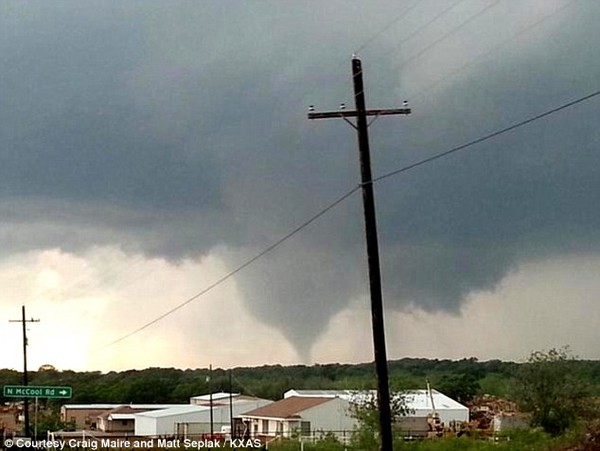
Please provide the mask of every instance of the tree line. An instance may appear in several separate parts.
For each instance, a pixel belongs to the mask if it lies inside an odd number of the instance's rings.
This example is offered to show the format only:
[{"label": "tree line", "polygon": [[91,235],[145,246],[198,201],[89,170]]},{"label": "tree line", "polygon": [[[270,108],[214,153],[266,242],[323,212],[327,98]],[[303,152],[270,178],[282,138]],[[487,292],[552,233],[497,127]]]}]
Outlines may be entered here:
[{"label": "tree line", "polygon": [[[376,387],[374,365],[370,363],[356,364],[336,364],[328,364],[283,366],[279,365],[267,365],[259,367],[239,367],[231,370],[202,368],[198,369],[153,368],[103,373],[98,371],[88,372],[45,370],[29,372],[29,385],[65,385],[73,387],[73,397],[69,403],[188,403],[191,396],[221,391],[232,391],[274,400],[282,398],[284,392],[290,389],[370,389]],[[406,358],[389,362],[390,385],[392,390],[425,388],[426,380],[431,381],[432,387],[462,402],[466,402],[476,395],[484,393],[503,397],[511,397],[511,380],[526,363],[505,362],[497,360],[481,362],[473,357],[455,361],[449,360]],[[600,361],[572,360],[568,364],[571,372],[590,386],[592,395],[600,396]],[[12,370],[0,370],[0,385],[21,385],[22,373]],[[2,398],[6,403],[10,398]]]}]

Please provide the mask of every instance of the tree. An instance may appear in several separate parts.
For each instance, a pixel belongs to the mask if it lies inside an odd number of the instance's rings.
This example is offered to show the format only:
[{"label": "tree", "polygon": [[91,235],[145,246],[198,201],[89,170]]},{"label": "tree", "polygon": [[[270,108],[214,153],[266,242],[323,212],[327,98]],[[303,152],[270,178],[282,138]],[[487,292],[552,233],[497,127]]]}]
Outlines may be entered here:
[{"label": "tree", "polygon": [[37,438],[43,438],[47,436],[47,431],[57,431],[61,430],[66,431],[75,431],[75,424],[71,422],[62,422],[60,419],[60,413],[57,411],[47,410],[38,413],[36,417],[36,423],[34,428],[37,430]]},{"label": "tree", "polygon": [[516,393],[517,399],[523,411],[531,413],[531,422],[533,426],[539,426],[552,435],[560,435],[578,419],[586,415],[589,396],[588,387],[578,373],[575,365],[576,361],[567,346],[559,349],[554,348],[547,351],[537,351],[532,353],[526,363],[521,366],[517,374],[516,387]]},{"label": "tree", "polygon": [[463,404],[469,401],[471,401],[480,389],[480,385],[475,376],[471,374],[464,373],[460,375],[444,375],[440,381],[437,387],[441,392]]},{"label": "tree", "polygon": [[[379,413],[376,393],[372,391],[366,392],[357,392],[350,406],[350,415],[358,420],[359,426],[353,437],[353,442],[361,449],[379,449],[380,446],[379,441]],[[408,408],[405,394],[402,392],[396,392],[392,394],[390,401],[390,406],[392,417],[392,423],[395,423],[399,417],[408,415],[412,411]]]}]

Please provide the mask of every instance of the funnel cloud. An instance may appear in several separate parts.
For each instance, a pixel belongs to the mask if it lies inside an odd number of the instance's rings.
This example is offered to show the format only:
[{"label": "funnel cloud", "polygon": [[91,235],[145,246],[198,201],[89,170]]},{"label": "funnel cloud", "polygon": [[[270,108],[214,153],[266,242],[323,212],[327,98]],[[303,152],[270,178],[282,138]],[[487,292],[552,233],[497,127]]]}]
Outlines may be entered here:
[{"label": "funnel cloud", "polygon": [[[218,2],[62,2],[63,7],[7,0],[0,15],[3,100],[0,104],[0,233],[2,257],[53,248],[80,255],[97,246],[114,246],[127,254],[178,262],[215,256],[234,269],[357,185],[359,176],[355,131],[341,120],[308,121],[307,105],[330,111],[344,101],[351,108],[350,53],[361,46],[367,103],[372,108],[398,107],[406,97],[414,113],[407,117],[381,117],[370,128],[373,171],[376,177],[549,110],[597,90],[600,76],[599,31],[595,19],[600,7],[596,2],[501,2],[461,28],[461,24],[484,7],[467,2],[449,11],[443,19],[424,25],[440,11],[438,2],[423,2],[377,35],[409,2],[329,2],[325,4],[231,1],[225,6]],[[492,293],[523,265],[597,254],[600,247],[599,98],[593,98],[525,126],[375,184],[385,304],[390,317],[413,312],[441,312],[459,316],[472,293]],[[361,198],[358,192],[234,277],[245,308],[260,322],[279,329],[304,362],[311,362],[311,349],[328,328],[333,317],[356,303],[369,305]]]}]

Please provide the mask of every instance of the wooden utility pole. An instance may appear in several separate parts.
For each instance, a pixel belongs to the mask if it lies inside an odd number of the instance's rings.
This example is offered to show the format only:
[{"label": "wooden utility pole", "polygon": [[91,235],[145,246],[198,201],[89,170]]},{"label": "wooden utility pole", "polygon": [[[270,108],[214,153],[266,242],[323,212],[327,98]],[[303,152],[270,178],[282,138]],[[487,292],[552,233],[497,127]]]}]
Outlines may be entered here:
[{"label": "wooden utility pole", "polygon": [[232,382],[232,369],[229,369],[229,404],[230,426],[230,436],[233,440],[234,436],[234,429],[233,408],[233,403]]},{"label": "wooden utility pole", "polygon": [[[27,346],[26,323],[31,322],[38,322],[41,320],[32,318],[27,321],[25,311],[25,306],[22,306],[22,319],[18,320],[9,320],[9,322],[18,322],[22,323],[23,352],[24,363],[23,382],[24,386],[28,386],[27,352]],[[25,432],[25,437],[30,437],[29,412],[29,402],[27,396],[24,399],[24,410]]]},{"label": "wooden utility pole", "polygon": [[[383,115],[406,115],[411,113],[410,108],[367,110],[365,106],[365,100],[361,60],[353,55],[352,62],[352,72],[354,88],[355,105],[356,109],[352,111],[341,110],[333,112],[309,112],[308,119],[342,118],[357,130],[360,159],[366,240],[370,289],[372,323],[375,361],[378,383],[377,397],[380,421],[381,451],[393,451],[390,397],[387,358],[385,336],[380,264],[373,185],[371,170],[368,129],[367,116],[374,116],[374,120]],[[348,117],[356,117],[356,124],[350,121]]]},{"label": "wooden utility pole", "polygon": [[210,417],[210,440],[213,440],[214,432],[213,411],[213,400],[212,379],[212,364],[210,364],[209,367],[209,395]]}]

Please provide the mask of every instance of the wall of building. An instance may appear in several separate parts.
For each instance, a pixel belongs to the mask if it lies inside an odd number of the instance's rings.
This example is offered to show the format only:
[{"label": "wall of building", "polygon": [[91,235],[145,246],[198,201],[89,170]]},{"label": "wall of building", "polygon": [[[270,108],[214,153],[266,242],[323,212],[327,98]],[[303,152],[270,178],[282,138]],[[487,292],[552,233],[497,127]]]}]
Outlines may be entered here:
[{"label": "wall of building", "polygon": [[492,431],[497,432],[505,431],[513,429],[524,429],[529,428],[529,417],[525,415],[521,414],[505,414],[501,413],[494,416],[492,423]]},{"label": "wall of building", "polygon": [[[324,433],[332,432],[345,440],[347,439],[358,425],[356,419],[352,418],[350,414],[350,402],[339,398],[333,398],[329,401],[305,410],[299,413],[299,418],[282,419],[256,418],[249,419],[250,432],[252,436],[261,435],[273,436],[280,435],[288,437],[298,435],[309,436],[314,437]],[[303,422],[305,426],[303,429]]]},{"label": "wall of building", "polygon": [[133,433],[135,429],[135,424],[134,420],[130,419],[112,419],[104,418],[100,417],[97,425],[99,430],[106,432],[129,432]]},{"label": "wall of building", "polygon": [[21,413],[21,409],[19,409],[15,406],[4,406],[0,415],[0,430],[5,433],[10,431],[14,432],[21,427],[17,420]]},{"label": "wall of building", "polygon": [[[439,415],[440,419],[444,425],[448,425],[452,421],[469,421],[469,413],[468,409],[443,409],[445,408],[437,409],[436,407],[436,411]],[[415,412],[410,414],[409,416],[420,417],[425,417],[431,413],[431,409],[416,409]]]},{"label": "wall of building", "polygon": [[[176,423],[175,427],[177,437],[193,437],[211,433],[211,427],[210,422],[189,422],[185,423]],[[231,423],[213,422],[213,428],[212,430],[214,434],[221,433],[224,427],[229,428]]]},{"label": "wall of building", "polygon": [[401,417],[397,420],[396,424],[402,435],[408,436],[419,437],[426,437],[430,429],[429,425],[425,416],[420,417],[412,416],[404,416],[406,417]]},{"label": "wall of building", "polygon": [[145,416],[141,415],[135,415],[135,423],[134,432],[136,436],[154,436],[158,435],[156,432],[156,425],[155,418]]},{"label": "wall of building", "polygon": [[101,408],[71,408],[68,406],[61,406],[61,421],[66,422],[74,422],[76,429],[97,429],[98,416],[113,407]]},{"label": "wall of building", "polygon": [[153,437],[166,436],[174,436],[177,431],[177,424],[186,423],[204,422],[203,418],[205,413],[206,412],[201,411],[195,412],[177,414],[165,416],[149,416],[141,414],[135,415],[135,436],[149,436]]},{"label": "wall of building", "polygon": [[350,402],[339,398],[335,398],[330,401],[303,411],[301,415],[303,421],[310,421],[311,425],[311,432],[326,431],[342,432],[352,431],[359,426],[357,420],[350,415]]},{"label": "wall of building", "polygon": [[261,419],[252,418],[250,421],[250,432],[252,436],[261,435],[272,436],[276,436],[278,431],[283,431],[283,427],[278,426],[281,422],[280,420],[266,419]]}]

